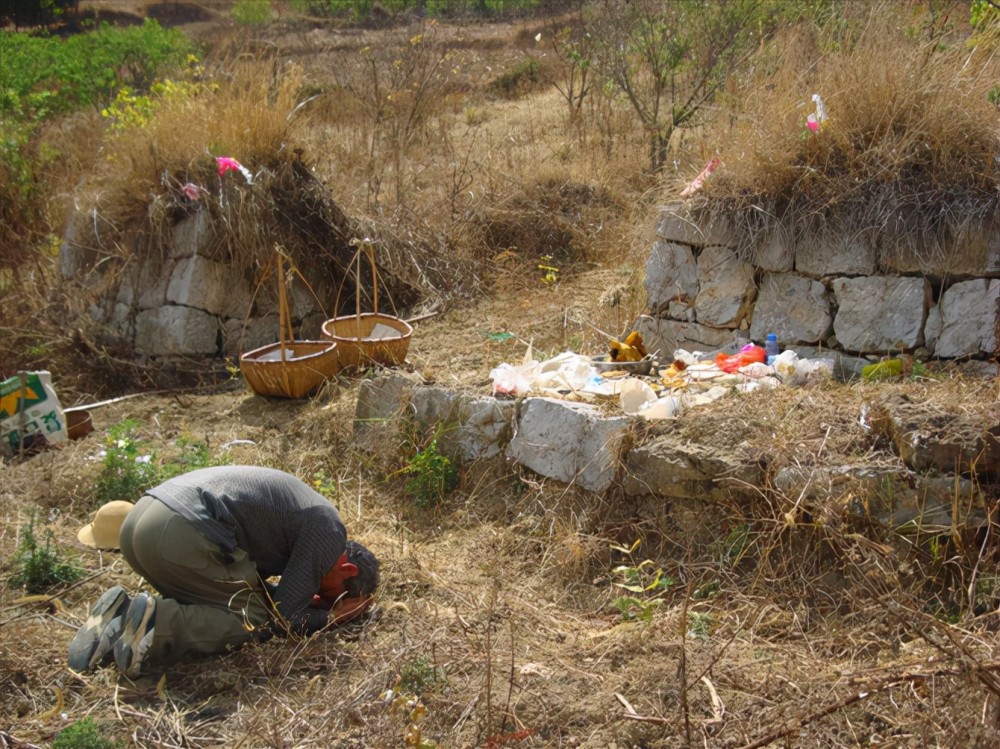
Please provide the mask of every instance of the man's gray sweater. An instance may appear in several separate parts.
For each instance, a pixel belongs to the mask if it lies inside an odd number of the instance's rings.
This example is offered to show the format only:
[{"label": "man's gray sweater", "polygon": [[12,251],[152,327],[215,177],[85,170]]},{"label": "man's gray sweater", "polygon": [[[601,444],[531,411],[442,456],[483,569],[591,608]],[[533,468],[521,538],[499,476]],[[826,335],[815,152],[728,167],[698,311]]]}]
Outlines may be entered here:
[{"label": "man's gray sweater", "polygon": [[271,591],[278,611],[293,631],[309,633],[325,627],[328,611],[310,607],[312,597],[319,589],[321,579],[346,550],[347,533],[338,513],[328,500],[296,477],[278,470],[253,466],[220,466],[197,470],[175,477],[145,492],[192,522],[205,537],[219,545],[222,554],[230,554],[237,548],[245,551],[256,564],[262,580],[273,575],[281,575],[280,583]]}]

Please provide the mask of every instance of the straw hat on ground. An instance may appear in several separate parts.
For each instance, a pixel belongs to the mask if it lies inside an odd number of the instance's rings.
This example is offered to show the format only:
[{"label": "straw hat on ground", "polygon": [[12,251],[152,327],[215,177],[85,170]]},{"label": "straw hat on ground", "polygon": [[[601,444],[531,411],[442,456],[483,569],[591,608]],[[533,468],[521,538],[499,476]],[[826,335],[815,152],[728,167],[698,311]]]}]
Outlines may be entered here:
[{"label": "straw hat on ground", "polygon": [[98,509],[92,522],[80,529],[77,535],[80,542],[88,546],[99,549],[119,549],[119,533],[125,518],[134,505],[126,501],[113,501],[105,504]]}]

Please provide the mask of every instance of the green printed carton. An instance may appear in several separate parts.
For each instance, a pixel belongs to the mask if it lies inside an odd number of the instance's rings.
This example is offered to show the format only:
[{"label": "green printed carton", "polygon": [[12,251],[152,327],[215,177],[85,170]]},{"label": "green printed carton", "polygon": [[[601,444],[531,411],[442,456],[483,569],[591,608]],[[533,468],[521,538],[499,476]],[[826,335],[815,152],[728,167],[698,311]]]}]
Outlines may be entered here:
[{"label": "green printed carton", "polygon": [[62,443],[69,440],[64,412],[51,383],[50,372],[44,371],[23,373],[0,382],[0,448],[7,455],[18,454],[21,449],[36,448],[42,445]]}]

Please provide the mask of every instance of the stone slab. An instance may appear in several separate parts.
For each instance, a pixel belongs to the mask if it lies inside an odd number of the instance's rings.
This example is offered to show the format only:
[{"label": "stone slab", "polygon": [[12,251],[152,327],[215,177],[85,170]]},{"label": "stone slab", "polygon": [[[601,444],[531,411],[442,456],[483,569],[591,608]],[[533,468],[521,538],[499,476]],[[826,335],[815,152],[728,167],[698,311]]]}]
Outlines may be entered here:
[{"label": "stone slab", "polygon": [[515,433],[505,452],[506,456],[541,475],[588,490],[600,492],[609,488],[615,479],[621,460],[620,452],[631,421],[626,416],[606,417],[593,406],[544,398],[528,398],[520,405]]},{"label": "stone slab", "polygon": [[923,344],[923,329],[931,299],[930,283],[924,278],[873,276],[856,278],[837,278],[832,281],[831,286],[838,309],[833,325],[835,335],[841,347],[847,351],[878,354],[911,350]]}]

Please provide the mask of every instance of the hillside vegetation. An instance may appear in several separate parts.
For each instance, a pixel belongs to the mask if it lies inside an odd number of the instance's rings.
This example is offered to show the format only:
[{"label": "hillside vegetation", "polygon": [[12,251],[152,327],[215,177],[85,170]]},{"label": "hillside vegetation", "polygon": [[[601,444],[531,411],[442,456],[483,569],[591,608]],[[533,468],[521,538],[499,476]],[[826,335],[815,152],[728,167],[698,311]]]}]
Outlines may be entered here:
[{"label": "hillside vegetation", "polygon": [[[644,310],[642,276],[658,205],[677,198],[713,158],[719,164],[694,198],[735,214],[749,233],[777,216],[860,231],[885,231],[890,214],[912,216],[897,238],[954,233],[997,210],[997,20],[991,3],[807,0],[524,2],[335,2],[323,0],[121,3],[87,2],[52,29],[0,31],[4,139],[0,156],[0,379],[22,370],[48,369],[65,406],[129,396],[91,409],[96,431],[85,438],[0,467],[0,746],[433,747],[993,747],[1000,732],[1000,663],[995,646],[1000,584],[994,525],[904,536],[872,523],[809,514],[768,480],[755,501],[669,501],[589,492],[545,480],[499,459],[458,468],[404,425],[372,449],[355,444],[352,421],[361,376],[340,375],[309,400],[277,402],[250,394],[232,362],[183,362],[193,388],[158,390],[161,363],[106,344],[89,308],[100,289],[60,277],[58,249],[74,212],[101,226],[101,267],[123,269],[140,253],[159,253],[161,233],[192,184],[228,225],[228,262],[264,273],[278,223],[296,227],[295,257],[325,263],[314,237],[316,197],[282,189],[304,172],[347,219],[383,241],[380,263],[414,294],[403,314],[434,308],[439,315],[417,324],[406,367],[431,383],[487,394],[491,366],[520,360],[530,343],[539,358],[566,350],[599,353]],[[77,545],[76,532],[106,500],[133,498],[151,483],[180,471],[221,462],[278,466],[308,481],[339,507],[351,532],[384,560],[379,603],[365,620],[306,640],[279,639],[133,683],[110,668],[79,675],[66,667],[65,648],[92,601],[115,582],[135,591],[143,584],[118,555]],[[678,440],[721,453],[750,449],[765,470],[899,464],[898,454],[858,423],[863,403],[872,395],[926,404],[929,424],[954,413],[989,414],[1000,404],[997,382],[943,367],[903,381],[774,391],[727,398],[669,422]],[[273,204],[226,204],[216,157],[231,157],[260,175]],[[998,487],[974,486],[992,519]],[[818,93],[827,115],[810,130]]]}]

